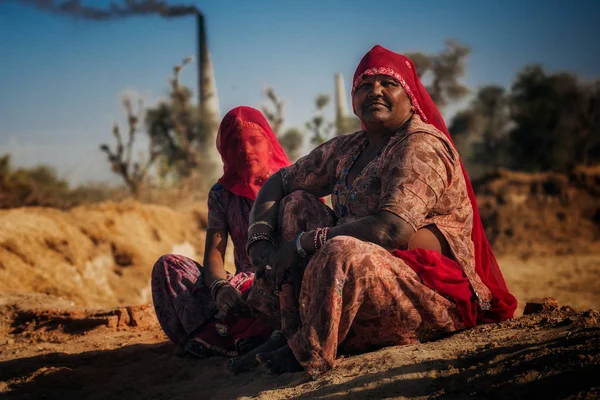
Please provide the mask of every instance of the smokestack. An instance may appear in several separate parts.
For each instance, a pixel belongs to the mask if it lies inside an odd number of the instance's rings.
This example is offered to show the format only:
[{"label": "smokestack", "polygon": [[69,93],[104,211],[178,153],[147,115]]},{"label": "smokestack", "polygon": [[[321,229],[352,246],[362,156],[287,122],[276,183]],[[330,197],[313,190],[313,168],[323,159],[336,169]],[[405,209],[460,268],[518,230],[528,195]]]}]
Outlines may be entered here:
[{"label": "smokestack", "polygon": [[198,75],[197,79],[198,83],[198,104],[203,120],[212,119],[212,124],[210,133],[207,138],[206,155],[207,159],[207,163],[213,167],[215,177],[219,174],[223,167],[221,158],[216,149],[216,140],[218,125],[220,118],[220,112],[215,80],[208,44],[204,16],[199,11],[196,15],[197,21],[198,69]]},{"label": "smokestack", "polygon": [[337,135],[343,134],[345,129],[345,122],[348,117],[348,113],[346,95],[344,84],[343,77],[341,73],[335,73],[335,108],[336,114],[335,116]]},{"label": "smokestack", "polygon": [[204,18],[202,14],[198,12],[197,16],[198,58],[199,62],[198,67],[198,103],[203,117],[213,116],[216,120],[220,119],[219,105],[210,53],[208,49],[208,45]]}]

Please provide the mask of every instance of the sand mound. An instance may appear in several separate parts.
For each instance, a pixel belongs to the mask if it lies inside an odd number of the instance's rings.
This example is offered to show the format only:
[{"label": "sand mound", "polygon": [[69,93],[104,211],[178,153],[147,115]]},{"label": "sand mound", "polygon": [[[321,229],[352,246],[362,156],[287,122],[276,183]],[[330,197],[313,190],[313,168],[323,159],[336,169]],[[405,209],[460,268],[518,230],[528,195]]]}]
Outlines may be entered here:
[{"label": "sand mound", "polygon": [[78,305],[97,307],[150,302],[149,282],[152,265],[161,254],[172,252],[195,257],[198,249],[203,248],[206,215],[196,209],[184,213],[162,206],[142,204],[134,201],[116,202],[75,208],[69,211],[63,211],[47,208],[20,208],[0,211],[0,291],[36,292],[50,294],[74,301]]},{"label": "sand mound", "polygon": [[180,357],[157,326],[151,323],[134,326],[131,322],[114,325],[107,321],[135,314],[129,321],[143,319],[149,309],[142,307],[96,311],[26,310],[21,307],[10,314],[11,333],[4,342],[0,341],[0,392],[3,398],[88,399],[120,398],[137,399],[251,399],[278,399],[301,398],[311,399],[372,398],[537,398],[552,399],[599,398],[600,388],[597,378],[600,371],[600,314],[596,311],[578,311],[568,306],[559,307],[557,301],[546,301],[527,307],[532,314],[502,323],[476,327],[435,342],[389,348],[341,360],[339,366],[314,382],[301,373],[273,377],[259,370],[234,376],[226,374],[224,357],[201,360]]},{"label": "sand mound", "polygon": [[568,174],[549,173],[529,174],[501,170],[477,180],[473,183],[477,196],[486,233],[497,253],[523,257],[597,253],[600,252],[600,166],[578,167]]}]

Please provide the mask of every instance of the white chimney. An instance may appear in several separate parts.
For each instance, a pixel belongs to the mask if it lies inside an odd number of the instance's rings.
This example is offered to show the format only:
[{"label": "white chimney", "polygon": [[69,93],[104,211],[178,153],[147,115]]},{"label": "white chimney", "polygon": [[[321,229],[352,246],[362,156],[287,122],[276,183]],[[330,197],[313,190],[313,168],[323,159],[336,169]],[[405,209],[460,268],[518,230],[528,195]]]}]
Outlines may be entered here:
[{"label": "white chimney", "polygon": [[343,77],[341,73],[335,73],[335,111],[336,131],[337,135],[348,132],[342,132],[345,122],[348,117],[348,110],[347,105],[346,94],[344,84]]}]

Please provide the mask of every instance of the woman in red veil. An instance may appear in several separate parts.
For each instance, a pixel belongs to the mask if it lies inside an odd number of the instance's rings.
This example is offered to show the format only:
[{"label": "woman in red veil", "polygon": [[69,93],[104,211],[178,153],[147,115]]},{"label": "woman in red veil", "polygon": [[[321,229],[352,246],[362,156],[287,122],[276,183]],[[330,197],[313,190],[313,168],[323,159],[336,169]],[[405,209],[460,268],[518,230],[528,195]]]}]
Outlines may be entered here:
[{"label": "woman in red veil", "polygon": [[[433,339],[447,333],[482,323],[501,321],[512,317],[517,304],[507,288],[483,229],[471,184],[439,111],[418,78],[414,63],[406,57],[376,45],[362,59],[355,72],[352,89],[353,108],[363,125],[363,131],[332,139],[270,178],[261,189],[251,212],[250,223],[259,223],[250,230],[250,235],[283,235],[284,240],[275,247],[270,240],[249,240],[249,256],[257,271],[256,285],[281,289],[279,303],[297,307],[298,323],[287,323],[283,312],[281,326],[287,342],[275,351],[258,352],[257,359],[274,373],[304,369],[313,377],[333,367],[339,350],[350,353],[363,352],[378,347],[404,344]],[[332,194],[332,219],[319,219],[317,215],[288,215],[282,204],[289,204],[289,198],[301,198],[307,208],[319,208],[317,198]],[[295,290],[285,290],[289,285],[300,288],[295,298]],[[310,223],[299,224],[297,219],[306,217]]]},{"label": "woman in red veil", "polygon": [[[229,111],[221,122],[217,138],[217,148],[222,158],[224,166],[223,175],[212,188],[208,196],[208,219],[203,266],[184,256],[172,254],[164,255],[154,265],[152,276],[152,290],[154,306],[159,322],[168,337],[190,355],[202,358],[214,355],[236,356],[247,352],[261,343],[270,336],[273,329],[249,314],[246,301],[254,276],[254,269],[247,256],[245,248],[250,210],[262,184],[273,174],[290,163],[271,128],[261,112],[251,107],[241,106]],[[225,272],[224,261],[229,235],[234,247],[235,275]]]}]

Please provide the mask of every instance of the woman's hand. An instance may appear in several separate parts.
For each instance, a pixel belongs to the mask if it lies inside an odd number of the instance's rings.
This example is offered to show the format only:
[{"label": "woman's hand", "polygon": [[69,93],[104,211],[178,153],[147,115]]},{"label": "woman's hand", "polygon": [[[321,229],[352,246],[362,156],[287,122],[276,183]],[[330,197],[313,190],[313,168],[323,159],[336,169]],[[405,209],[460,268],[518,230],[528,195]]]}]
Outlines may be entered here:
[{"label": "woman's hand", "polygon": [[277,290],[280,290],[282,285],[285,281],[288,272],[294,267],[298,265],[300,261],[300,257],[297,252],[296,248],[296,244],[294,240],[291,241],[283,242],[276,253],[271,256],[269,262],[270,269],[266,268],[266,277],[269,282],[274,283]]},{"label": "woman's hand", "polygon": [[217,292],[215,301],[218,309],[222,312],[229,315],[233,314],[234,315],[244,314],[248,311],[248,307],[245,301],[243,300],[241,292],[231,285],[227,284],[221,287]]},{"label": "woman's hand", "polygon": [[259,241],[255,243],[250,247],[249,252],[249,256],[251,264],[255,267],[255,278],[264,278],[267,264],[268,266],[271,257],[276,251],[275,247],[268,241]]}]

